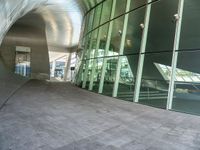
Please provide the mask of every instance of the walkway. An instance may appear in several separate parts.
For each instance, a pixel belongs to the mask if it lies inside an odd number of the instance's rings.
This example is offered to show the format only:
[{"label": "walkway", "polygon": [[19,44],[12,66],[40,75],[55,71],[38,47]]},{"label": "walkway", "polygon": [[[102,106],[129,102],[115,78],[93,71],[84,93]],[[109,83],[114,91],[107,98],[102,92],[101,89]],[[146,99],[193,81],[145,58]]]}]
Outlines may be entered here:
[{"label": "walkway", "polygon": [[36,81],[30,81],[17,92],[8,102],[0,112],[0,150],[200,150],[200,117],[174,112],[167,111],[132,103],[115,99],[100,95],[95,94],[81,89],[74,86],[69,83],[55,83]]}]

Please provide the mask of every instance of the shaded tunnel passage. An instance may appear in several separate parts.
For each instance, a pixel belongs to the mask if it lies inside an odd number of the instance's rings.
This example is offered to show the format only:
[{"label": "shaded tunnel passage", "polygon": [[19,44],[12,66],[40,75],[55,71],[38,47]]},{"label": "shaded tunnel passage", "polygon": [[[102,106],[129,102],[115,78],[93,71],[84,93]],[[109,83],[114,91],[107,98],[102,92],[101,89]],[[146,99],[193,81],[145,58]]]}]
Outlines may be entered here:
[{"label": "shaded tunnel passage", "polygon": [[[30,73],[29,78],[44,79],[49,79],[50,75],[49,74],[50,70],[49,65],[49,61],[48,46],[46,36],[45,27],[45,23],[43,19],[40,15],[32,13],[30,13],[25,16],[17,21],[11,28],[6,35],[3,40],[0,48],[0,54],[8,70],[14,73],[16,68],[16,63],[17,59],[16,57],[18,50],[17,52],[17,47],[24,47],[30,48],[30,69],[31,69]],[[20,52],[24,53],[24,49],[20,48]],[[20,59],[22,58],[17,58]],[[21,61],[23,60],[18,60]]]},{"label": "shaded tunnel passage", "polygon": [[57,1],[51,0],[15,0],[17,1],[9,0],[1,0],[0,7],[1,12],[0,13],[1,24],[0,25],[0,69],[0,89],[1,87],[0,96],[0,105],[15,91],[27,81],[27,78],[23,78],[18,76],[14,74],[15,70],[15,56],[15,52],[16,46],[21,46],[28,47],[32,50],[31,55],[32,61],[30,62],[31,68],[31,73],[30,77],[38,79],[49,79],[50,75],[50,69],[48,52],[50,51],[70,53],[72,51],[74,51],[77,46],[80,34],[81,26],[84,13],[99,2],[96,0],[89,1],[85,0],[61,0]]},{"label": "shaded tunnel passage", "polygon": [[[0,108],[9,97],[20,87],[26,82],[30,79],[38,79],[45,80],[50,78],[50,73],[48,47],[46,37],[45,27],[45,23],[42,17],[37,14],[31,13],[26,15],[20,19],[14,24],[12,26],[5,36],[0,47],[0,104]],[[26,52],[27,47],[31,51]]]},{"label": "shaded tunnel passage", "polygon": [[179,150],[182,149],[199,149],[200,135],[199,130],[200,118],[195,116],[184,114],[153,108],[123,101],[89,92],[76,87],[68,83],[60,83],[31,80],[13,95],[5,106],[0,112],[0,149],[5,150],[9,149],[18,150],[32,150],[40,149],[57,150],[109,150],[160,149],[158,150],[175,149]]}]

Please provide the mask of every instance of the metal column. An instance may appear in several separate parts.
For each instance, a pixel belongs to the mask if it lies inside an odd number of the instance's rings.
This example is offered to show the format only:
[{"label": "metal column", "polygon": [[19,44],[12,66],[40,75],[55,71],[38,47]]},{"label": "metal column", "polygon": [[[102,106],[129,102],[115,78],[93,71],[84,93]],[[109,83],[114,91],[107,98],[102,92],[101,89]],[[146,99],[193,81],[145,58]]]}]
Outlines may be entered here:
[{"label": "metal column", "polygon": [[[120,46],[119,53],[119,55],[123,55],[125,42],[126,38],[128,23],[129,17],[129,13],[128,13],[126,14],[125,15],[123,29],[122,34]],[[121,57],[123,56],[119,56],[117,64],[116,75],[114,85],[112,96],[115,97],[117,96],[118,89],[120,76],[121,64],[121,60],[122,58]],[[126,12],[128,12],[130,9],[131,0],[127,0],[126,8]]]},{"label": "metal column", "polygon": [[85,52],[86,51],[85,53],[86,57],[86,64],[84,73],[83,77],[83,81],[82,88],[85,88],[86,86],[88,72],[89,68],[88,69],[89,65],[89,61],[90,53],[92,47],[92,43],[91,38],[92,38],[92,34],[91,33],[90,38],[88,36],[88,41],[86,42],[90,41],[89,45],[89,49],[87,49],[87,43],[86,46]]},{"label": "metal column", "polygon": [[184,6],[184,0],[179,0],[178,12],[179,13],[174,15],[176,22],[176,28],[174,42],[173,52],[172,61],[172,67],[171,78],[169,86],[168,98],[167,103],[167,110],[172,109],[173,96],[174,90],[174,85],[176,73],[176,69],[177,65],[178,54],[177,50],[179,49],[180,36],[182,23],[182,19]]},{"label": "metal column", "polygon": [[141,44],[140,50],[140,54],[138,64],[136,79],[135,86],[134,96],[133,101],[135,102],[139,102],[139,98],[140,88],[141,84],[142,76],[144,61],[144,56],[145,58],[144,54],[146,47],[148,33],[150,17],[151,10],[152,4],[150,4],[152,1],[153,0],[148,0],[148,2],[149,4],[147,5],[145,17],[144,22],[144,24],[141,24],[141,27],[143,27],[143,32]]},{"label": "metal column", "polygon": [[91,77],[90,79],[89,90],[92,90],[93,89],[94,77],[96,66],[97,62],[96,64],[96,59],[95,58],[97,57],[100,43],[101,33],[102,28],[101,26],[98,30],[97,41],[96,48],[95,49],[94,58],[92,70]]},{"label": "metal column", "polygon": [[[95,31],[92,31],[90,39],[90,45],[88,51],[87,56],[86,60],[87,58],[86,63],[86,68],[84,74],[83,83],[82,88],[86,88],[87,78],[88,73],[89,69],[88,67],[89,67],[90,52],[91,52],[93,41],[93,35]],[[98,13],[95,8],[95,11],[93,15],[95,16],[93,16],[93,20],[92,27],[94,24],[96,13]],[[99,21],[98,25],[99,25],[101,20],[102,9],[103,5],[101,8],[101,12]]]},{"label": "metal column", "polygon": [[[90,45],[88,48],[88,44],[90,43],[88,43],[90,39],[90,34],[88,34],[86,38],[86,42],[84,51],[85,51],[83,55],[83,61],[85,61],[85,69],[83,75],[83,81],[82,88],[85,88],[86,84],[87,76],[86,72],[88,72],[88,67],[89,63],[87,63],[88,61],[87,62],[88,54],[91,54],[89,53],[89,49]],[[85,59],[87,60],[84,60]]]},{"label": "metal column", "polygon": [[[86,51],[87,45],[86,47],[87,44],[83,46],[85,48],[83,48],[81,56],[79,61],[81,61],[79,62],[81,63],[79,67],[76,63],[76,68],[75,66],[76,70],[76,82],[77,84],[81,83],[82,79],[82,75],[84,63],[83,64],[84,58]],[[83,40],[84,45],[87,41],[87,36],[85,36]],[[82,44],[81,45],[82,47]]]},{"label": "metal column", "polygon": [[[112,33],[113,25],[113,20],[112,20],[114,17],[116,6],[116,0],[113,0],[112,8],[111,13],[111,18],[110,18],[112,21],[110,21],[108,30],[108,34],[105,48],[104,55],[105,56],[107,56],[109,50],[111,38]],[[103,58],[103,62],[102,67],[101,77],[99,87],[98,93],[102,93],[103,91],[104,82],[106,67],[107,62],[107,58]]]}]

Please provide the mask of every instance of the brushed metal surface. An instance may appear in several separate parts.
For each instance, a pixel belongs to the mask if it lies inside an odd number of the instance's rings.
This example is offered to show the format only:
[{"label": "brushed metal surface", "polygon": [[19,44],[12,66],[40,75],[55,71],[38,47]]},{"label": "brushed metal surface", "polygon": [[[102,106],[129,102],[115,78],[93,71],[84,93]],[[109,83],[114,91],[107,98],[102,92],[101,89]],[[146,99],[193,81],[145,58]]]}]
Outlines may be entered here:
[{"label": "brushed metal surface", "polygon": [[[45,23],[46,37],[48,46],[50,51],[61,51],[73,48],[78,44],[79,38],[81,31],[81,26],[83,19],[84,13],[96,4],[103,0],[0,0],[0,17],[1,21],[0,28],[0,44],[8,31],[14,23],[18,20],[17,24],[20,25],[20,23],[23,25],[34,26],[39,28],[43,28],[38,20],[31,17],[31,14],[35,14],[40,15],[43,19]],[[40,39],[34,39],[36,40],[30,39],[37,43]],[[16,35],[16,38],[19,38],[20,35]],[[23,38],[20,39],[23,40]]]}]

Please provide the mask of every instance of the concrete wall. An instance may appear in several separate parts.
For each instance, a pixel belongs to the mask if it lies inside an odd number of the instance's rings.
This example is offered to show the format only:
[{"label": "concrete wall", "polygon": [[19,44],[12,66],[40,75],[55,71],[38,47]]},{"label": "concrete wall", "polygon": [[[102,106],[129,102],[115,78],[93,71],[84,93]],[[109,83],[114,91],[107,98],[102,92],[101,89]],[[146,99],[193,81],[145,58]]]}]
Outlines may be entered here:
[{"label": "concrete wall", "polygon": [[[29,80],[28,78],[25,78],[21,76],[14,74],[15,66],[15,56],[16,46],[21,46],[30,47],[31,49],[31,78],[36,79],[49,79],[50,73],[48,49],[47,45],[45,28],[45,24],[42,18],[39,16],[35,14],[28,14],[14,24],[8,32],[3,40],[1,45],[0,48],[0,108],[6,102],[9,97]],[[37,20],[37,24],[34,23],[35,20]]]},{"label": "concrete wall", "polygon": [[0,109],[2,106],[12,94],[16,91],[28,81],[29,80],[25,78],[15,74],[9,71],[6,66],[3,62],[0,56],[0,71],[1,69],[0,74]]},{"label": "concrete wall", "polygon": [[[48,49],[47,45],[45,29],[45,25],[42,19],[37,15],[32,14],[26,16],[14,24],[8,32],[4,39],[0,48],[0,54],[2,58],[2,60],[6,66],[10,71],[14,72],[15,60],[15,54],[16,46],[21,46],[30,47],[31,49],[31,78],[36,79],[49,79],[50,74]],[[27,19],[29,17],[31,18],[30,22],[32,20],[36,20],[37,18],[38,25],[34,27],[34,22],[32,26],[29,25],[22,21]]]}]

